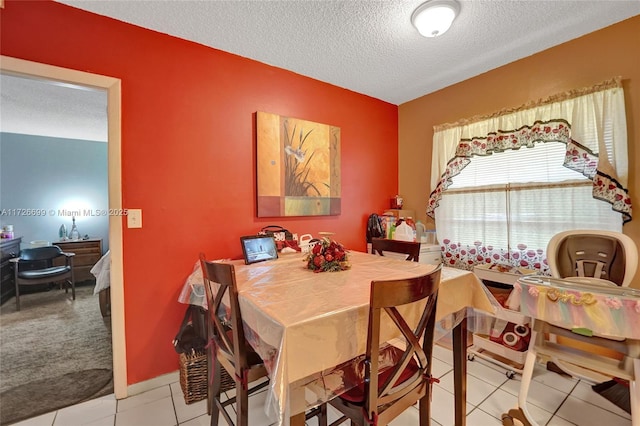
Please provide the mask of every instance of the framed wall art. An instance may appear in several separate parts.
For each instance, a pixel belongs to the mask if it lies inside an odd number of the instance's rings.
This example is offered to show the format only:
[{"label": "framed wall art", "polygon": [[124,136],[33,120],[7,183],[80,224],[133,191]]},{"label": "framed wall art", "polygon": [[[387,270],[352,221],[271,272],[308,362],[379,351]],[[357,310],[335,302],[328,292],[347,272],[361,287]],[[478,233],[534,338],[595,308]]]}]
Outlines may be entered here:
[{"label": "framed wall art", "polygon": [[341,209],[340,138],[340,127],[264,112],[257,112],[257,217],[340,215]]}]

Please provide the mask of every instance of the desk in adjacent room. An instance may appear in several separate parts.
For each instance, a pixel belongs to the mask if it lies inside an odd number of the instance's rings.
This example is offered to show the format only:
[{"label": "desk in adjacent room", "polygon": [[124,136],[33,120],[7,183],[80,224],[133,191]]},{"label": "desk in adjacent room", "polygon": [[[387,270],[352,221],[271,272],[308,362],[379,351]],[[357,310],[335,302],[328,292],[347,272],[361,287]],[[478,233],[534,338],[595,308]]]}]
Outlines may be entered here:
[{"label": "desk in adjacent room", "polygon": [[99,261],[102,256],[102,239],[96,239],[92,238],[81,240],[69,240],[53,242],[52,244],[58,246],[62,251],[76,254],[73,262],[74,276],[76,283],[88,280],[94,280],[95,278],[90,271],[93,266]]}]

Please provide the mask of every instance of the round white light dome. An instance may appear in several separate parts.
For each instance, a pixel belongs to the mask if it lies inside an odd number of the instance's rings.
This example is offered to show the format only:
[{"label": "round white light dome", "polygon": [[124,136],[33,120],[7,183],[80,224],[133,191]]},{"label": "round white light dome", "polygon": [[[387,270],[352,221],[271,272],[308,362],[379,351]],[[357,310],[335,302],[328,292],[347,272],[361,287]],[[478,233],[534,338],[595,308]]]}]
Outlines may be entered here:
[{"label": "round white light dome", "polygon": [[454,0],[431,0],[419,6],[414,12],[411,19],[412,23],[416,28],[420,34],[426,37],[435,37],[444,34],[450,27],[459,12],[459,4]]}]

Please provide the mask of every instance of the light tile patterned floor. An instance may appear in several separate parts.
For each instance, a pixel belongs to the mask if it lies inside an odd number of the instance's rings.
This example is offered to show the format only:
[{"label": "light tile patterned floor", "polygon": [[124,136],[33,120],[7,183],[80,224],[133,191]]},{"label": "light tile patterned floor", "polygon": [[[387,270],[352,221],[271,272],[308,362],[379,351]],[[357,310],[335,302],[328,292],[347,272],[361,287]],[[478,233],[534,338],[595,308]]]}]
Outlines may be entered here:
[{"label": "light tile patterned floor", "polygon": [[[118,401],[111,395],[69,407],[15,424],[21,426],[74,426],[78,425],[105,426],[207,426],[210,420],[204,401],[188,405],[185,402],[178,382]],[[631,426],[631,416],[594,392],[588,384],[547,371],[541,366],[535,373],[528,400],[529,410],[540,425],[555,426]],[[467,404],[467,426],[499,426],[501,415],[517,405],[517,396],[521,378],[508,379],[503,368],[485,360],[477,358],[468,363]],[[451,351],[436,345],[434,352],[433,373],[442,380],[434,388],[432,403],[432,425],[437,426],[453,426],[453,376]],[[265,392],[251,396],[249,417],[251,426],[267,426],[271,424],[263,411]],[[418,424],[418,410],[410,408],[393,421],[392,426],[409,426]],[[307,425],[315,426],[317,421],[313,418]],[[219,425],[226,425],[221,417]],[[336,415],[330,412],[330,418]]]}]

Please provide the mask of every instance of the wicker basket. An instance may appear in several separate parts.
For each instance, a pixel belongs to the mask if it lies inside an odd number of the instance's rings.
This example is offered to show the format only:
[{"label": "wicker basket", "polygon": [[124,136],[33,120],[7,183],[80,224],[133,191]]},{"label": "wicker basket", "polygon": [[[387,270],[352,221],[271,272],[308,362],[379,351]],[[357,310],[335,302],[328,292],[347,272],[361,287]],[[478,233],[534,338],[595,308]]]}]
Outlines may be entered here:
[{"label": "wicker basket", "polygon": [[[206,351],[201,353],[186,354],[182,353],[179,355],[180,367],[180,383],[186,405],[203,400],[207,398],[208,386],[207,361],[207,356]],[[235,382],[223,367],[221,373],[221,390],[222,392],[235,388]]]}]

